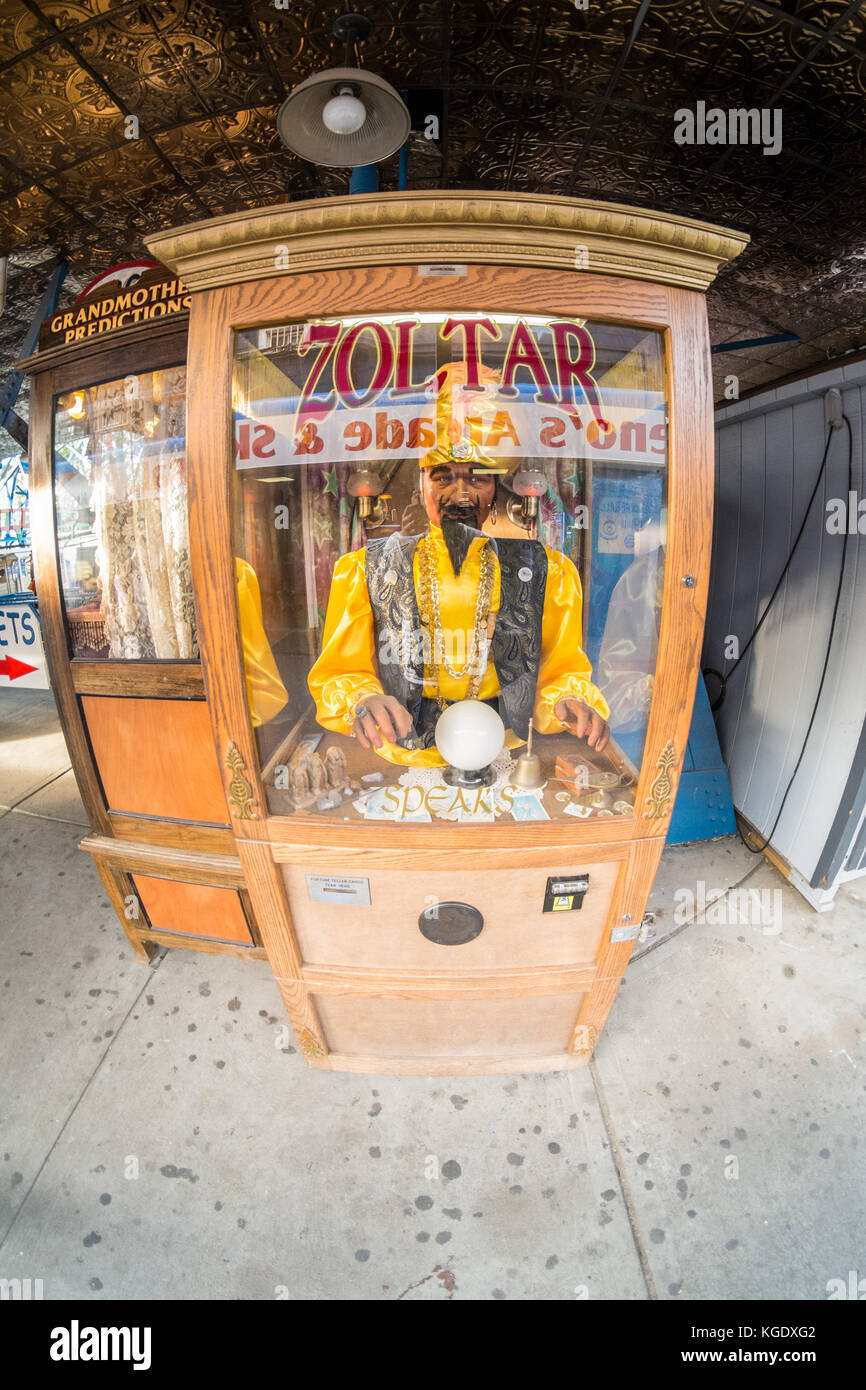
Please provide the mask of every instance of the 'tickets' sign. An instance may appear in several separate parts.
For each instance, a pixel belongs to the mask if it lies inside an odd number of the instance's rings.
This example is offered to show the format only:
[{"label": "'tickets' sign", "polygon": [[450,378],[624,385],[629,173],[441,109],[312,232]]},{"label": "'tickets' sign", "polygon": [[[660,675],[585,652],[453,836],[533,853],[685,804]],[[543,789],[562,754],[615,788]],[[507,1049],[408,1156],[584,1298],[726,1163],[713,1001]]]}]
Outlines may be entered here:
[{"label": "'tickets' sign", "polygon": [[35,596],[16,596],[0,600],[0,691],[7,687],[35,689],[49,689],[49,684],[46,660],[42,641],[41,628]]}]

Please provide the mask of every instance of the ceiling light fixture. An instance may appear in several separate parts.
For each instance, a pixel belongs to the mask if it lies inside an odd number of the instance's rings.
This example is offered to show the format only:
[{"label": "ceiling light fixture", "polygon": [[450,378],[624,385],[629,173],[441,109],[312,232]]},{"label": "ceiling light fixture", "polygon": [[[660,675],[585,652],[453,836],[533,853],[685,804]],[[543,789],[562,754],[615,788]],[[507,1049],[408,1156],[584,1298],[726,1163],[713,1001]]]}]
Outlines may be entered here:
[{"label": "ceiling light fixture", "polygon": [[395,89],[383,79],[357,66],[357,45],[368,37],[372,25],[365,15],[344,13],[334,21],[334,36],[346,44],[345,66],[322,71],[308,78],[293,89],[280,109],[277,118],[277,127],[281,140],[292,152],[313,163],[333,168],[355,168],[381,162],[402,146],[410,134],[411,120],[407,107]]}]

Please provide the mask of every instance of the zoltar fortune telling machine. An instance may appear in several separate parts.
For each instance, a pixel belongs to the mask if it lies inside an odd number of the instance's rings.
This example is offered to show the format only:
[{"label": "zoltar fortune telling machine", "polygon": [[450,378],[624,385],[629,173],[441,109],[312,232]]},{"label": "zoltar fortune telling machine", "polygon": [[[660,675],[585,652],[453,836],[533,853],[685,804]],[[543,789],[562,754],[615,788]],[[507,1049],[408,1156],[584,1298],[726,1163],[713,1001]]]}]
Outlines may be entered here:
[{"label": "zoltar fortune telling machine", "polygon": [[[710,361],[703,290],[746,239],[700,222],[585,201],[436,191],[295,202],[159,233],[148,246],[190,294],[183,471],[168,455],[151,488],[138,565],[154,593],[187,557],[191,597],[185,676],[170,676],[172,657],[133,656],[145,588],[118,588],[124,564],[117,435],[87,449],[76,440],[92,426],[62,416],[73,492],[88,476],[95,532],[89,572],[108,663],[141,662],[107,734],[98,699],[87,696],[88,747],[106,759],[136,701],[146,701],[118,806],[106,799],[89,847],[119,901],[137,874],[182,937],[190,887],[234,890],[272,967],[305,1058],[316,1068],[432,1074],[528,1071],[585,1066],[607,1017],[639,930],[676,795],[697,675],[710,551],[712,484]],[[152,808],[163,766],[162,808],[192,784],[180,815]],[[156,535],[172,537],[169,564],[156,564]],[[71,658],[69,682],[99,684]],[[221,950],[220,912],[212,912],[210,947]]]}]

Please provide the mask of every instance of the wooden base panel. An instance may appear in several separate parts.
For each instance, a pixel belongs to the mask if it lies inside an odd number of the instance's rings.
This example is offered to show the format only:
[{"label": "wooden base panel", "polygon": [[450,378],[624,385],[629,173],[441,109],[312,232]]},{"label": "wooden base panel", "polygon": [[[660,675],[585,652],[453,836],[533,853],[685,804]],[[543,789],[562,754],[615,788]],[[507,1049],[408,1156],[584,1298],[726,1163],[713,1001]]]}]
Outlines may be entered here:
[{"label": "wooden base panel", "polygon": [[427,999],[431,1000],[501,998],[517,1000],[524,996],[545,996],[582,992],[593,986],[597,978],[596,965],[590,964],[559,970],[477,972],[470,974],[424,971],[391,975],[373,971],[332,970],[304,966],[303,983],[317,994],[377,998]]},{"label": "wooden base panel", "polygon": [[213,940],[199,937],[185,936],[176,933],[160,931],[137,932],[140,942],[146,946],[160,946],[173,949],[184,949],[196,951],[202,954],[211,954],[228,955],[241,959],[261,961],[267,959],[267,953],[264,948],[227,941]]},{"label": "wooden base panel", "polygon": [[567,1054],[553,1054],[549,1056],[505,1059],[499,1058],[446,1059],[438,1058],[385,1058],[331,1053],[320,1057],[307,1057],[308,1065],[316,1069],[372,1075],[462,1076],[467,1075],[519,1075],[574,1070],[587,1066],[590,1059],[588,1055],[580,1057]]},{"label": "wooden base panel", "polygon": [[452,996],[442,999],[386,997],[374,998],[318,994],[315,998],[316,1009],[329,1051],[385,1059],[419,1055],[426,1058],[439,1057],[450,1062],[468,1063],[477,1058],[498,1057],[502,1060],[567,1052],[582,997],[574,995],[503,997],[487,995],[469,1000]]}]

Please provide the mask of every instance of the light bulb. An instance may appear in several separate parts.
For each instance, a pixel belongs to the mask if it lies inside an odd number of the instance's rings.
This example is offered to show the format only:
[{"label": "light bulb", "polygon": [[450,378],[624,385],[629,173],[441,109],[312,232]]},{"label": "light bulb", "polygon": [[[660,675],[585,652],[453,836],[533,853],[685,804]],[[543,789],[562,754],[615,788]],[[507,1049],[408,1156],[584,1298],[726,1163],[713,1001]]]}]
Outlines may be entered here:
[{"label": "light bulb", "polygon": [[512,477],[511,482],[514,491],[518,496],[538,498],[546,494],[548,486],[546,476],[539,470],[520,468]]},{"label": "light bulb", "polygon": [[326,102],[322,112],[322,120],[328,130],[337,135],[349,135],[358,131],[364,124],[367,114],[363,103],[348,91],[343,91]]},{"label": "light bulb", "polygon": [[384,482],[379,476],[367,470],[360,470],[351,474],[347,482],[347,490],[350,495],[357,497],[378,497],[383,490]]}]

